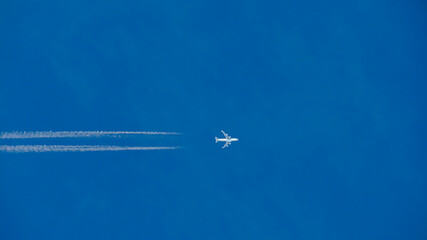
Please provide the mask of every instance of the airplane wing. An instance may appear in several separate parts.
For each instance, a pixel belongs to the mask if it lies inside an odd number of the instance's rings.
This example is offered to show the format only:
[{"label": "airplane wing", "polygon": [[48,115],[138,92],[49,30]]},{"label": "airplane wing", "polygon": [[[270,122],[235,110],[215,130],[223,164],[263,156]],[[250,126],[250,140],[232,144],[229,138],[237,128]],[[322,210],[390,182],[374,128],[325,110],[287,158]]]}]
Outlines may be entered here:
[{"label": "airplane wing", "polygon": [[230,142],[226,142],[222,148],[224,148],[228,147],[231,143]]},{"label": "airplane wing", "polygon": [[229,134],[226,134],[222,129],[221,131],[225,137],[227,139],[231,138],[227,135]]}]

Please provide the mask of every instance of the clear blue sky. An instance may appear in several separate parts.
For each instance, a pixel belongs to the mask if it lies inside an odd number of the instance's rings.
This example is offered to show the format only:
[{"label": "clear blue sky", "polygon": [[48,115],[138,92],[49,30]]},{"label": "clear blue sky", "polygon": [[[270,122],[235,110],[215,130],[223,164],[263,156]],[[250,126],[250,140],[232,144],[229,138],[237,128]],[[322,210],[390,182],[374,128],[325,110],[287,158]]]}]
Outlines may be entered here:
[{"label": "clear blue sky", "polygon": [[[427,5],[422,1],[384,1],[378,0],[346,1],[170,1],[109,1],[27,1],[17,0],[0,2],[0,132],[20,131],[107,130],[178,131],[185,134],[175,137],[142,137],[86,139],[2,140],[0,145],[47,144],[181,145],[181,150],[149,152],[56,153],[0,154],[0,239],[354,239],[427,239],[426,119],[427,39]],[[241,140],[224,151],[214,140],[221,128]]]}]

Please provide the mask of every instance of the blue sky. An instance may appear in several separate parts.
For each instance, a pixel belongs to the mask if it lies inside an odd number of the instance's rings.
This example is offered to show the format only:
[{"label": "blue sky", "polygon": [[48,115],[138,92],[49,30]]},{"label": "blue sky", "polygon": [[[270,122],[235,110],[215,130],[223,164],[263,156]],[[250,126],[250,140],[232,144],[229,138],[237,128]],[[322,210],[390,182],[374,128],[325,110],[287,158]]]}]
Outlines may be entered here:
[{"label": "blue sky", "polygon": [[[0,145],[35,144],[89,144],[147,146],[180,145],[180,150],[147,152],[55,153],[0,154],[0,229],[1,239],[141,239],[381,239],[426,239],[426,126],[425,92],[427,39],[426,5],[421,1],[369,1],[349,2],[329,1],[275,2],[249,1],[187,1],[14,1],[0,4],[0,132],[93,130],[174,131],[184,133],[179,136],[150,136],[117,138],[2,140]],[[220,129],[241,140],[225,150],[213,142]]]}]

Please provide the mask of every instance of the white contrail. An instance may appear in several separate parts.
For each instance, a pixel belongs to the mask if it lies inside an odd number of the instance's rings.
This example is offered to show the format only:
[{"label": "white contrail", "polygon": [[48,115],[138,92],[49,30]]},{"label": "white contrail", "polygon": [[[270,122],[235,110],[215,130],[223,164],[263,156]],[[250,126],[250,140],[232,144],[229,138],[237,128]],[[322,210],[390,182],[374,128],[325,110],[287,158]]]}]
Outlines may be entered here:
[{"label": "white contrail", "polygon": [[180,148],[176,146],[172,147],[150,147],[132,146],[134,147],[126,146],[113,146],[91,145],[0,145],[0,152],[26,153],[27,152],[90,152],[113,151],[135,151],[158,150],[173,150]]},{"label": "white contrail", "polygon": [[0,139],[23,139],[46,138],[74,138],[95,137],[114,137],[124,135],[177,135],[180,133],[174,132],[166,132],[144,131],[36,131],[34,132],[4,132],[0,133]]}]

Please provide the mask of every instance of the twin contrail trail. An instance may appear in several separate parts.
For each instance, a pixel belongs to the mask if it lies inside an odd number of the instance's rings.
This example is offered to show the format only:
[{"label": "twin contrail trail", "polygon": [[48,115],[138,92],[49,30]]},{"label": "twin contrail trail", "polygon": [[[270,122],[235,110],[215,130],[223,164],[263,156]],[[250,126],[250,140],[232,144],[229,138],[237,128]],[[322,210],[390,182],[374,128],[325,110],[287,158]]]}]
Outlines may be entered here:
[{"label": "twin contrail trail", "polygon": [[43,152],[92,152],[115,151],[137,151],[158,150],[172,150],[179,149],[179,147],[152,147],[130,146],[115,146],[93,145],[0,145],[0,152],[26,153],[30,152],[34,152],[38,153]]},{"label": "twin contrail trail", "polygon": [[24,139],[47,138],[78,138],[99,137],[114,137],[126,135],[177,135],[180,133],[174,132],[167,132],[133,131],[36,131],[34,132],[4,132],[0,133],[0,139]]},{"label": "twin contrail trail", "polygon": [[[90,152],[113,151],[136,151],[159,150],[171,150],[178,149],[178,146],[170,147],[159,146],[155,147],[133,146],[120,146],[98,145],[0,145],[0,152],[13,152],[17,153],[34,152]],[[56,138],[79,138],[102,137],[118,137],[128,135],[177,135],[180,133],[174,132],[141,131],[38,131],[26,132],[24,131],[20,132],[0,132],[0,139],[33,139]]]}]

